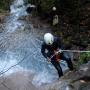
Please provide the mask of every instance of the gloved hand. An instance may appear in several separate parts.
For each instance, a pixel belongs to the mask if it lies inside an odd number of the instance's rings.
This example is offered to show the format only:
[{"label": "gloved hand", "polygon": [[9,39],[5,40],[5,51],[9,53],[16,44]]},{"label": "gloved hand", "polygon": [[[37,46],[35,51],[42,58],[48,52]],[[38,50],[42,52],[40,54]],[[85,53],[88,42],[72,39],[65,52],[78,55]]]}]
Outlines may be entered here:
[{"label": "gloved hand", "polygon": [[62,53],[62,50],[60,49],[57,51],[60,53]]}]

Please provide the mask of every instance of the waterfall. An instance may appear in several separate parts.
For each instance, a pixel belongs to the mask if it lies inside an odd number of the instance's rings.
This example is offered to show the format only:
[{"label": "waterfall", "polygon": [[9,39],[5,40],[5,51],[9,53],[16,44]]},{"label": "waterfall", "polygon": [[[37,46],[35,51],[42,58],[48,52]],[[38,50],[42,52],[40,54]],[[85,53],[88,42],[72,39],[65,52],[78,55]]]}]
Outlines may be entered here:
[{"label": "waterfall", "polygon": [[[10,7],[10,16],[9,16],[7,21],[6,19],[6,29],[5,27],[6,32],[10,32],[8,33],[13,32],[16,30],[20,29],[24,29],[24,23],[22,21],[18,20],[20,17],[25,16],[27,15],[26,8],[25,4],[24,6],[24,1],[22,0],[15,0]],[[8,26],[8,27],[7,28],[7,26]],[[12,27],[13,27],[13,28],[12,29]]]},{"label": "waterfall", "polygon": [[[9,74],[16,71],[21,70],[27,70],[32,71],[35,75],[32,82],[35,85],[41,85],[46,83],[50,83],[58,78],[57,72],[52,65],[53,64],[48,64],[46,61],[45,63],[46,59],[42,56],[41,51],[41,45],[42,41],[38,40],[40,39],[36,37],[37,36],[35,35],[40,33],[37,33],[37,29],[36,31],[30,23],[26,23],[25,20],[19,20],[19,17],[29,15],[26,12],[26,7],[23,0],[15,0],[10,7],[11,13],[10,11],[10,16],[7,17],[5,25],[5,31],[2,35],[2,39],[0,35],[0,39],[0,56],[0,71],[4,71],[11,67],[13,65],[18,64],[16,63],[23,59],[24,59],[23,62],[19,63],[19,65],[18,65],[12,69],[11,69],[6,73]],[[34,33],[33,31],[34,29]],[[38,35],[40,36],[42,35]]]},{"label": "waterfall", "polygon": [[15,0],[11,6],[10,5],[11,14],[15,14],[18,18],[19,17],[23,15],[27,15],[26,10],[26,6],[24,5],[24,1],[22,0]]}]

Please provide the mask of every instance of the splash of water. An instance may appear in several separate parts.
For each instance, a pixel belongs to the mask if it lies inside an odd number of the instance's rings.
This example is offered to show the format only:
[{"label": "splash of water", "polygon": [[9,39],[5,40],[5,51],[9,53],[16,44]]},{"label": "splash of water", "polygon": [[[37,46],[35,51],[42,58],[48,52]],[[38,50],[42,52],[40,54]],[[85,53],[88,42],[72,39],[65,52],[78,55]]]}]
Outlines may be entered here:
[{"label": "splash of water", "polygon": [[[22,0],[15,0],[10,7],[10,12],[11,10],[10,15],[8,18],[8,20],[6,20],[6,29],[5,27],[6,32],[10,32],[8,33],[12,32],[11,33],[15,31],[15,30],[22,29],[23,28],[24,30],[24,23],[21,22],[23,21],[18,20],[20,17],[25,16],[27,15],[26,8],[25,4],[24,6],[24,1]],[[7,28],[7,26],[8,26],[8,27]]]},{"label": "splash of water", "polygon": [[24,5],[24,1],[22,0],[15,0],[11,6],[10,7],[11,14],[15,14],[16,17],[19,17],[23,15],[27,15],[26,10],[26,6]]}]

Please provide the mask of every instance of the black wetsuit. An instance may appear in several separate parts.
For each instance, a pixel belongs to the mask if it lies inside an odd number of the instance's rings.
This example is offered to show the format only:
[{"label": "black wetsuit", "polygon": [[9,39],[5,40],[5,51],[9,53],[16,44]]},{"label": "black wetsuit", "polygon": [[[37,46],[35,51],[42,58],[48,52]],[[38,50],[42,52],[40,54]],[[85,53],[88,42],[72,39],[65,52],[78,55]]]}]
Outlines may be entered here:
[{"label": "black wetsuit", "polygon": [[[57,70],[58,72],[59,77],[61,77],[63,75],[62,69],[59,62],[56,60],[56,56],[52,57],[52,58],[51,57],[52,55],[54,55],[54,50],[61,49],[62,47],[61,47],[60,38],[57,37],[54,37],[54,41],[52,45],[47,45],[47,44],[46,45],[44,41],[42,45],[41,51],[44,57],[46,58],[51,58],[51,62]],[[66,58],[63,53],[59,53],[60,56],[60,59],[65,60],[67,62],[67,64],[70,70],[73,70],[73,65],[70,58]]]}]

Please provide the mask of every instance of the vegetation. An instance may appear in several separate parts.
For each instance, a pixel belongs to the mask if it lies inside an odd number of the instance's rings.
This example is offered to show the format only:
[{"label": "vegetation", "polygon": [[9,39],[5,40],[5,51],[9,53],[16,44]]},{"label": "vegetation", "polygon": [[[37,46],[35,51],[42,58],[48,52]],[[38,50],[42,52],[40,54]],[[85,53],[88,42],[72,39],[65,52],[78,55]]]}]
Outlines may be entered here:
[{"label": "vegetation", "polygon": [[[54,26],[52,26],[52,30],[57,34],[63,37],[63,39],[64,37],[66,41],[69,41],[69,43],[74,43],[72,44],[76,45],[74,44],[84,46],[88,44],[89,42],[90,44],[90,39],[89,41],[90,35],[90,24],[89,26],[90,19],[89,14],[90,16],[90,0],[28,0],[28,2],[29,2],[36,5],[37,7],[36,12],[38,13],[35,13],[39,16],[40,16],[41,19],[49,21],[49,23],[52,22],[52,18],[53,14],[52,8],[54,5],[57,9],[55,13],[59,16],[59,21],[58,25]],[[86,34],[89,33],[88,35]],[[78,38],[78,42],[77,40]],[[70,40],[67,40],[68,39]]]},{"label": "vegetation", "polygon": [[3,12],[5,10],[9,10],[11,2],[11,0],[1,0],[0,3],[0,12]]},{"label": "vegetation", "polygon": [[83,64],[88,62],[90,59],[90,53],[81,53],[79,57],[79,60],[76,65],[78,67]]}]

